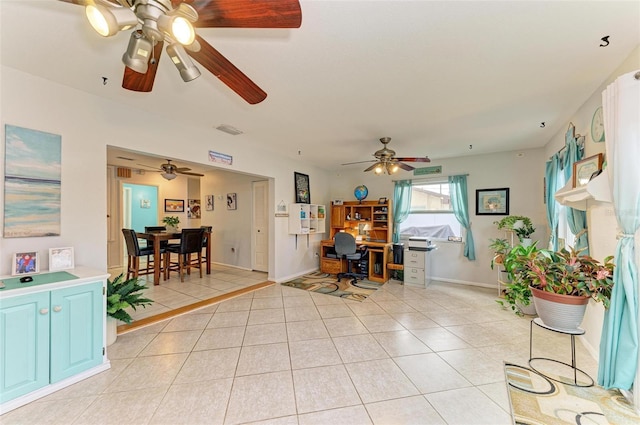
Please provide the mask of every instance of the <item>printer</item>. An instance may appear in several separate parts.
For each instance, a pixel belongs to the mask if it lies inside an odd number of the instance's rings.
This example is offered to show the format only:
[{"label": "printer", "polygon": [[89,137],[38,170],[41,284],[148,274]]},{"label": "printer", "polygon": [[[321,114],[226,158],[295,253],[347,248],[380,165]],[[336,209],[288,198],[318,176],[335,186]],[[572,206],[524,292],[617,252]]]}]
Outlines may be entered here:
[{"label": "printer", "polygon": [[431,244],[431,240],[427,237],[414,236],[409,238],[408,246],[408,250],[417,251],[429,251],[436,248]]}]

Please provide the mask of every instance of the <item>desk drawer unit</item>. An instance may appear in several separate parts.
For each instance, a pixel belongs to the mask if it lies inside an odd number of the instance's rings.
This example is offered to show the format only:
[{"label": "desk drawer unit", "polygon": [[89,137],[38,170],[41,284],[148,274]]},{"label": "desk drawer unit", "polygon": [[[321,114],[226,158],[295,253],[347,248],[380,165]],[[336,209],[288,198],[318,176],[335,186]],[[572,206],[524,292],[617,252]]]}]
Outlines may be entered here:
[{"label": "desk drawer unit", "polygon": [[332,259],[322,258],[321,263],[321,269],[322,273],[337,274],[341,272],[341,260],[339,259]]},{"label": "desk drawer unit", "polygon": [[425,269],[421,268],[407,267],[405,265],[404,272],[404,283],[415,284],[425,286]]},{"label": "desk drawer unit", "polygon": [[426,258],[425,252],[419,251],[405,250],[404,255],[404,261],[405,271],[407,267],[411,268],[415,268],[424,269],[425,267],[425,256]]}]

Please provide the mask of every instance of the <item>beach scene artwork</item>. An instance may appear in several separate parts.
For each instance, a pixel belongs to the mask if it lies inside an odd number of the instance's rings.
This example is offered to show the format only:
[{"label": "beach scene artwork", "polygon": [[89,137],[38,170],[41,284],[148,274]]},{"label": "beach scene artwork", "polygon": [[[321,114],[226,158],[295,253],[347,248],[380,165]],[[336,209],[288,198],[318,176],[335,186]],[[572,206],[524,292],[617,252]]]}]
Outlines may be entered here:
[{"label": "beach scene artwork", "polygon": [[59,236],[61,224],[61,136],[11,125],[5,125],[5,163],[4,238]]}]

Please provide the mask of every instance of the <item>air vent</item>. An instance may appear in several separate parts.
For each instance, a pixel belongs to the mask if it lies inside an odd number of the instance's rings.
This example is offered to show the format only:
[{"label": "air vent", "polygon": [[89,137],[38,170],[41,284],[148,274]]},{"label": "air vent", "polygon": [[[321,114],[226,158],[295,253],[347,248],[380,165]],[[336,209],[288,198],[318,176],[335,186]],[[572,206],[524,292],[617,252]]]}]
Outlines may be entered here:
[{"label": "air vent", "polygon": [[239,130],[232,126],[226,124],[222,124],[215,128],[218,130],[235,136],[236,135],[242,134],[244,133],[240,130]]},{"label": "air vent", "polygon": [[117,177],[124,178],[131,178],[132,174],[132,170],[129,168],[121,167],[117,167],[116,169],[116,173]]},{"label": "air vent", "polygon": [[133,161],[134,159],[132,158],[120,156],[117,156],[118,159],[120,159],[128,161]]}]

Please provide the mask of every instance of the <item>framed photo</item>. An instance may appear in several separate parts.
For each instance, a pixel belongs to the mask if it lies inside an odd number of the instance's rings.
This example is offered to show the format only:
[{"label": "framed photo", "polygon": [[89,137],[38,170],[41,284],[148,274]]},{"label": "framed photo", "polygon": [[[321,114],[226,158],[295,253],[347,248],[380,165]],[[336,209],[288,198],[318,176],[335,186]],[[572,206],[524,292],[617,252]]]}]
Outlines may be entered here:
[{"label": "framed photo", "polygon": [[591,179],[593,174],[601,170],[602,170],[603,156],[602,152],[595,155],[578,161],[573,164],[573,188],[581,187],[587,184]]},{"label": "framed photo", "polygon": [[509,215],[509,188],[497,188],[493,189],[480,189],[476,190],[476,215]]},{"label": "framed photo", "polygon": [[166,212],[184,212],[185,204],[184,200],[172,199],[165,199],[164,210]]},{"label": "framed photo", "polygon": [[61,248],[49,248],[49,270],[52,271],[72,269],[74,268],[74,251],[73,247],[65,247]]},{"label": "framed photo", "polygon": [[277,206],[275,216],[278,217],[287,217],[289,216],[288,211],[287,204],[282,200]]},{"label": "framed photo", "polygon": [[387,202],[387,197],[381,197],[380,199],[379,197],[378,204],[386,204]]},{"label": "framed photo", "polygon": [[201,218],[201,210],[200,199],[189,199],[188,202],[188,206],[187,217],[190,218],[197,219]]},{"label": "framed photo", "polygon": [[236,210],[237,208],[237,194],[235,193],[228,193],[227,196],[227,209],[230,210]]},{"label": "framed photo", "polygon": [[303,203],[310,204],[309,176],[305,174],[294,172],[294,178],[296,198],[296,203]]},{"label": "framed photo", "polygon": [[333,205],[343,205],[343,200],[341,199],[336,199],[333,201]]},{"label": "framed photo", "polygon": [[214,195],[206,195],[206,210],[209,211],[214,211]]},{"label": "framed photo", "polygon": [[148,209],[151,208],[151,201],[147,199],[141,199],[140,202],[140,207],[144,209]]},{"label": "framed photo", "polygon": [[39,272],[39,264],[38,255],[36,251],[29,251],[27,252],[21,252],[13,254],[12,270],[12,275],[25,275],[34,274]]}]

